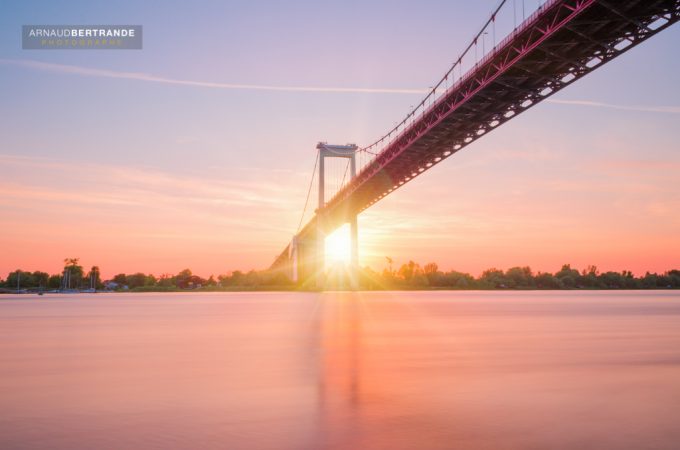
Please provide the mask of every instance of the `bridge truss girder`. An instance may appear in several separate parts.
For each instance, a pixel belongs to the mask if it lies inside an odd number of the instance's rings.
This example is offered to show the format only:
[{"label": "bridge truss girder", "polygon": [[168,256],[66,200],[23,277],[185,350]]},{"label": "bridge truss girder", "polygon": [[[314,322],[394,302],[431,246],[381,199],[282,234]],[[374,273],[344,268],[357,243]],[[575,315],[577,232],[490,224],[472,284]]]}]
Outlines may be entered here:
[{"label": "bridge truss girder", "polygon": [[[599,0],[558,0],[547,4],[541,14],[519,27],[431,106],[419,116],[323,207],[324,227],[329,232],[359,213],[495,128],[544,100],[589,73],[678,21],[680,17],[680,0],[620,0],[615,3]],[[318,214],[301,231],[298,236],[310,235],[316,227]]]}]

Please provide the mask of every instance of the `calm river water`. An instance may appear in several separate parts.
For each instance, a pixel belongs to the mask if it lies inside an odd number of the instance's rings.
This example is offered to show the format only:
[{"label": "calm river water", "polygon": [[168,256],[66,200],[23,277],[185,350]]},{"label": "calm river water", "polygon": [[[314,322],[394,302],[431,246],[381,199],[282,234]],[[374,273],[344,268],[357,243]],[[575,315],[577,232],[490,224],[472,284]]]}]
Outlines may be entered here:
[{"label": "calm river water", "polygon": [[473,292],[106,294],[0,296],[0,448],[8,449],[483,449],[680,449],[680,292],[618,292]]}]

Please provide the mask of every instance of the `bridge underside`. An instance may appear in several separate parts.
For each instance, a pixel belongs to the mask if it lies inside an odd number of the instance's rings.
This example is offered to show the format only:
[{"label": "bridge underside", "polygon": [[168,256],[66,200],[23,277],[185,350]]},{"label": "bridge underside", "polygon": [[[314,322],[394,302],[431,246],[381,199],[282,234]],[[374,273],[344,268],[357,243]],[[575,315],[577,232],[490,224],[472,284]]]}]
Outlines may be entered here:
[{"label": "bridge underside", "polygon": [[[435,103],[402,132],[370,163],[359,172],[355,178],[336,194],[298,234],[297,239],[304,242],[314,238],[319,213],[324,217],[322,227],[329,233],[360,212],[493,129],[676,22],[680,17],[680,0],[559,0],[546,3],[544,9],[519,27]],[[272,269],[290,266],[288,246],[274,262]]]}]

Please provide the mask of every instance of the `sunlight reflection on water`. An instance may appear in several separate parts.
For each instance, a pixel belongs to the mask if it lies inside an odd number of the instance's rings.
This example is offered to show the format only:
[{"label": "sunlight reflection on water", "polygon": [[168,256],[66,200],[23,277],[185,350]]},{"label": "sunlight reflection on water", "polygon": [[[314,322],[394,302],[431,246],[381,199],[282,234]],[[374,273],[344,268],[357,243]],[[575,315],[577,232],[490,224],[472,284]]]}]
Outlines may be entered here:
[{"label": "sunlight reflection on water", "polygon": [[680,438],[680,292],[501,292],[263,293],[97,294],[0,297],[0,448],[115,449],[143,448],[322,449],[676,448]]}]

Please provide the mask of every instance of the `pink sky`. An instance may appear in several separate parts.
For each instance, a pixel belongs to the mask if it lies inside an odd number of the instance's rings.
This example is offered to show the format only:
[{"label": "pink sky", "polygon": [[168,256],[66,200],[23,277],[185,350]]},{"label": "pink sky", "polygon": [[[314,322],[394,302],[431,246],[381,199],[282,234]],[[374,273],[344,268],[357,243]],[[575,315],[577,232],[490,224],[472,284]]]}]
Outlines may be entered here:
[{"label": "pink sky", "polygon": [[[522,127],[486,138],[387,198],[360,216],[361,262],[382,269],[387,255],[399,263],[412,259],[424,263],[435,260],[443,268],[478,273],[487,268],[530,264],[535,270],[554,271],[567,261],[580,268],[592,263],[604,270],[662,271],[679,266],[680,244],[680,194],[677,188],[680,162],[649,159],[617,159],[618,147],[625,143],[607,137],[609,130],[602,130],[594,155],[575,159],[569,153],[572,146],[565,126],[551,130],[563,143],[549,146],[541,141],[525,146],[531,139],[522,136]],[[1,274],[17,268],[58,272],[64,257],[80,257],[83,265],[99,265],[106,277],[121,272],[175,273],[188,266],[201,275],[225,273],[235,269],[265,268],[288,241],[299,219],[308,173],[274,169],[254,169],[196,175],[111,164],[62,162],[51,158],[0,155],[6,174],[0,181],[0,205],[4,211],[0,244],[4,250],[0,268]],[[620,117],[622,125],[633,118]]]},{"label": "pink sky", "polygon": [[[377,2],[350,9],[343,3],[302,2],[292,9],[272,1],[266,10],[243,3],[230,9],[218,2],[201,9],[181,5],[161,11],[131,3],[88,9],[46,5],[40,12],[18,5],[0,18],[0,251],[0,279],[15,269],[60,272],[64,258],[78,257],[84,266],[99,265],[105,278],[121,272],[174,273],[188,267],[201,276],[268,267],[294,234],[300,218],[317,142],[369,144],[403,117],[447,68],[497,2],[496,1],[385,5]],[[477,275],[485,269],[529,265],[535,270],[555,272],[566,262],[580,269],[592,263],[602,270],[663,271],[680,267],[680,90],[676,87],[680,61],[675,57],[680,30],[676,25],[500,127],[386,198],[360,216],[361,264],[383,269],[387,255],[400,264],[411,259]],[[65,51],[29,53],[20,49],[18,25],[61,19],[67,24],[75,11],[94,24],[123,13],[124,22],[145,24],[145,50],[113,52]],[[201,30],[181,42],[163,39],[167,31],[193,17]],[[324,32],[354,23],[350,34]]]}]

